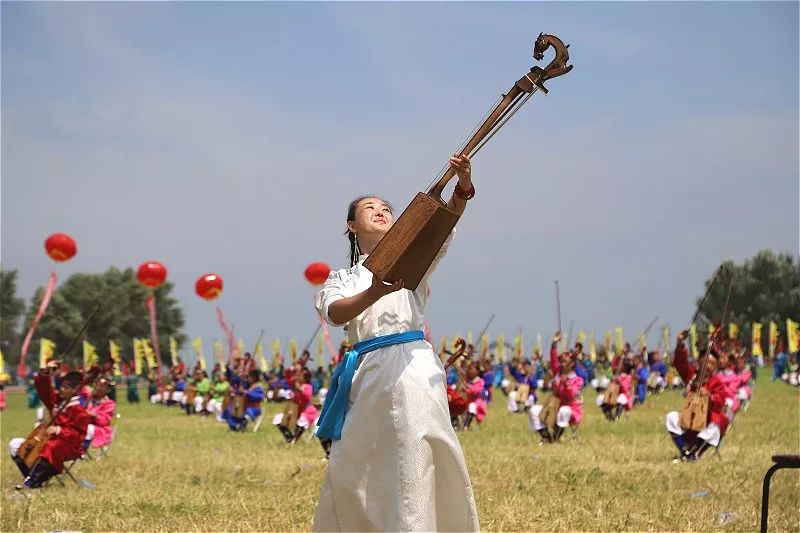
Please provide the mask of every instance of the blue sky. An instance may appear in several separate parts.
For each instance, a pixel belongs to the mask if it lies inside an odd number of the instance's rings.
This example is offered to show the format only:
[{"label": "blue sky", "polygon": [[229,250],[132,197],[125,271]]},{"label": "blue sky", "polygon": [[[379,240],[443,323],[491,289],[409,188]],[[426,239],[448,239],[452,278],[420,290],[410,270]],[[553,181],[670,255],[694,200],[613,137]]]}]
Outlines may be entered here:
[{"label": "blue sky", "polygon": [[798,254],[798,3],[130,3],[2,3],[2,8],[2,267],[20,270],[20,292],[27,298],[54,267],[41,248],[47,234],[64,230],[78,239],[79,256],[56,269],[62,279],[77,271],[103,271],[110,265],[133,266],[152,258],[166,263],[187,316],[187,334],[211,340],[222,335],[211,305],[193,295],[194,280],[205,271],[217,271],[227,283],[219,304],[249,345],[264,327],[266,339],[297,337],[302,344],[315,326],[311,289],[301,274],[315,260],[346,267],[348,242],[342,235],[348,200],[365,192],[379,193],[401,208],[426,185],[496,99],[533,65],[532,42],[542,29],[569,42],[574,71],[550,82],[550,96],[536,95],[473,161],[477,194],[463,218],[453,248],[434,277],[428,316],[434,336],[479,329],[492,312],[497,315],[490,333],[512,335],[521,328],[528,339],[554,330],[553,280],[560,279],[564,322],[598,334],[619,325],[632,337],[656,315],[676,329],[689,319],[703,282],[723,259],[743,260],[764,247]]}]

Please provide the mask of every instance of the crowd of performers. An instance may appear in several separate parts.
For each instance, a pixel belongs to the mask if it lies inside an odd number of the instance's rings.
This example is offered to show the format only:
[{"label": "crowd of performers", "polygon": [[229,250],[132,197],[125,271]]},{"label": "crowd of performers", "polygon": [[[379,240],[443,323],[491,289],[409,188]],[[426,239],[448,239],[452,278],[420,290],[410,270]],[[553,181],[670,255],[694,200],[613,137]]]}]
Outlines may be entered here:
[{"label": "crowd of performers", "polygon": [[9,443],[9,452],[24,478],[16,489],[41,487],[54,476],[63,473],[66,463],[91,455],[91,450],[104,450],[110,445],[113,437],[112,422],[115,415],[114,384],[110,364],[102,368],[95,366],[84,372],[71,370],[65,365],[60,365],[55,361],[51,361],[31,378],[33,387],[43,406],[38,407],[34,430],[27,438],[19,437],[12,438]]},{"label": "crowd of performers", "polygon": [[710,447],[717,447],[736,413],[749,406],[757,366],[746,350],[720,333],[705,346],[698,345],[699,355],[696,361],[690,361],[688,350],[684,345],[688,332],[681,332],[669,365],[659,351],[648,352],[645,347],[635,354],[628,343],[617,353],[601,353],[592,358],[584,353],[582,343],[560,352],[561,331],[553,335],[548,362],[536,349],[530,359],[517,358],[505,364],[496,363],[486,354],[476,357],[472,345],[467,346],[465,362],[450,369],[448,373],[448,397],[453,424],[458,429],[470,429],[476,421],[479,426],[486,419],[486,405],[494,399],[494,390],[499,388],[505,396],[507,408],[512,413],[527,414],[531,429],[540,435],[542,444],[558,443],[569,426],[576,432],[584,416],[584,392],[593,389],[596,394],[595,403],[608,421],[613,422],[629,415],[636,405],[644,404],[649,396],[670,389],[684,390],[687,405],[693,397],[708,398],[699,402],[702,408],[692,424],[690,406],[669,413],[665,419],[667,429],[680,453],[674,461],[695,461]]},{"label": "crowd of performers", "polygon": [[[676,461],[695,461],[711,447],[717,447],[737,413],[749,404],[756,365],[741,346],[724,337],[699,347],[699,357],[693,361],[685,344],[688,332],[681,332],[669,365],[659,351],[648,352],[644,347],[635,354],[628,343],[617,353],[603,351],[589,358],[578,341],[573,348],[560,351],[561,331],[553,334],[548,361],[536,349],[529,359],[516,358],[506,363],[499,362],[487,351],[478,355],[472,345],[462,346],[462,357],[447,371],[448,399],[452,424],[456,430],[472,430],[484,423],[496,390],[502,391],[508,411],[527,415],[531,430],[539,434],[542,444],[558,443],[569,426],[576,431],[584,416],[584,393],[595,390],[595,404],[610,423],[627,416],[636,405],[644,404],[648,396],[669,389],[683,389],[687,398],[700,398],[702,420],[691,423],[687,407],[667,413],[665,426],[679,452]],[[262,373],[249,353],[233,358],[227,366],[217,364],[210,374],[198,366],[188,373],[181,361],[161,381],[150,372],[148,394],[150,403],[178,407],[184,412],[212,418],[236,432],[244,432],[251,423],[258,431],[264,402],[283,402],[285,407],[271,421],[287,443],[295,443],[305,432],[314,429],[327,389],[327,381],[333,368],[350,347],[346,340],[326,373],[319,367],[313,374],[307,366],[308,353],[292,364]],[[19,453],[29,440],[21,437],[11,439],[8,450],[24,477],[21,487],[36,488],[63,470],[65,462],[81,458],[94,449],[110,445],[116,397],[111,364],[82,373],[52,361],[29,381],[29,407],[35,407],[41,398],[34,426],[47,440],[34,460]],[[777,357],[774,378],[797,384],[797,363]],[[138,378],[125,368],[128,402],[139,403]],[[330,440],[320,442],[327,456],[330,452]],[[440,354],[445,361],[450,352]]]},{"label": "crowd of performers", "polygon": [[[182,363],[172,368],[168,377],[161,383],[151,374],[150,378],[150,403],[170,406],[178,406],[187,414],[214,418],[219,422],[227,425],[231,431],[244,432],[252,423],[256,432],[261,424],[263,402],[281,402],[285,404],[284,411],[273,416],[272,423],[288,443],[293,444],[308,430],[314,427],[327,391],[324,386],[325,376],[319,367],[313,374],[307,366],[310,355],[306,350],[300,359],[288,366],[264,372],[256,368],[255,362],[250,353],[245,353],[243,357],[234,356],[229,364],[224,367],[218,363],[211,372],[211,376],[198,365],[188,374]],[[323,440],[322,445],[327,457],[330,451],[330,442]],[[350,347],[345,341],[340,350],[341,355]]]}]

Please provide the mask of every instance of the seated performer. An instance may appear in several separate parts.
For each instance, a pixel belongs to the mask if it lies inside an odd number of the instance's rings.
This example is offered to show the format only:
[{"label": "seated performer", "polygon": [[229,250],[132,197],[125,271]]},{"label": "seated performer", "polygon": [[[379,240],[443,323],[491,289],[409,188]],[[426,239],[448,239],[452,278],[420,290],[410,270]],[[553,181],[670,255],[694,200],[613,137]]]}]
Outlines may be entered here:
[{"label": "seated performer", "polygon": [[736,372],[739,378],[737,394],[739,401],[743,404],[745,411],[752,396],[752,388],[751,384],[752,376],[752,371],[746,367],[746,358],[744,353],[743,353],[736,357]]},{"label": "seated performer", "polygon": [[211,397],[207,406],[208,411],[212,414],[216,414],[216,418],[218,422],[224,422],[223,415],[224,411],[223,406],[231,388],[230,382],[229,382],[225,373],[219,370],[215,374],[215,381],[210,391]]},{"label": "seated performer", "polygon": [[196,376],[196,394],[193,407],[195,413],[201,413],[208,414],[210,410],[208,405],[211,386],[211,381],[205,371],[198,369],[195,374]]},{"label": "seated performer", "polygon": [[[508,392],[507,409],[511,412],[519,412],[521,403],[523,410],[520,412],[526,412],[537,402],[536,392],[539,382],[538,378],[535,372],[535,367],[527,360],[514,367],[509,366],[509,371],[518,383],[517,388]],[[526,387],[521,387],[527,384],[527,393],[525,393]]]},{"label": "seated performer", "polygon": [[487,413],[486,408],[486,404],[482,397],[485,383],[483,378],[483,374],[477,362],[471,361],[467,367],[466,376],[467,377],[465,390],[469,404],[467,410],[463,425],[463,429],[469,429],[474,418],[479,424],[483,421]]},{"label": "seated performer", "polygon": [[297,405],[298,415],[295,431],[292,433],[288,426],[284,424],[283,413],[278,413],[272,421],[283,435],[287,442],[292,443],[296,442],[300,437],[304,431],[312,427],[316,420],[318,415],[318,411],[312,401],[313,397],[312,387],[310,383],[311,375],[310,371],[305,367],[299,367],[295,369],[295,377],[293,381],[293,389],[290,401]]},{"label": "seated performer", "polygon": [[[700,396],[707,396],[709,400],[708,419],[706,427],[698,432],[683,429],[680,425],[680,414],[677,410],[667,413],[665,421],[667,430],[680,453],[674,461],[695,461],[711,446],[718,446],[721,439],[725,434],[729,421],[724,412],[725,408],[725,387],[716,374],[717,366],[717,360],[712,349],[710,353],[702,352],[697,365],[691,364],[688,359],[688,352],[683,343],[688,336],[688,331],[684,331],[679,334],[673,361],[674,366],[685,383],[689,384],[689,393],[699,391]],[[699,384],[694,380],[699,377],[700,369],[705,366],[703,383]]]},{"label": "seated performer", "polygon": [[533,406],[529,412],[531,428],[540,433],[545,442],[558,442],[565,428],[570,425],[577,426],[583,418],[583,406],[580,394],[584,380],[575,373],[575,360],[569,352],[562,353],[560,359],[558,355],[557,346],[561,339],[561,334],[559,330],[554,336],[551,344],[550,357],[550,368],[553,375],[551,383],[552,392],[558,397],[559,407],[556,417],[556,425],[552,437],[544,421],[540,419],[540,414],[543,408],[542,404]]},{"label": "seated performer", "polygon": [[594,370],[594,377],[589,384],[598,392],[605,391],[611,381],[612,374],[610,365],[608,361],[607,353],[603,352],[598,354]]},{"label": "seated performer", "polygon": [[52,414],[52,422],[46,430],[46,434],[50,437],[44,445],[38,458],[30,470],[17,454],[26,439],[22,438],[10,439],[9,448],[12,457],[25,478],[22,484],[15,488],[39,488],[53,476],[63,472],[63,462],[80,458],[83,453],[82,445],[91,417],[79,403],[78,391],[81,385],[82,375],[77,372],[69,372],[62,379],[57,393],[53,388],[51,382],[51,369],[56,367],[50,362],[47,368],[42,369],[34,378],[34,384],[39,397]]},{"label": "seated performer", "polygon": [[636,356],[634,365],[635,389],[631,391],[635,396],[635,402],[642,404],[645,402],[647,395],[647,385],[650,373],[646,361],[646,354],[644,357],[640,356]]},{"label": "seated performer", "polygon": [[92,392],[92,396],[87,408],[91,420],[88,426],[86,436],[83,445],[83,449],[87,450],[90,446],[94,448],[101,448],[108,445],[111,442],[112,434],[111,422],[114,416],[115,410],[115,402],[108,397],[108,392],[110,384],[109,379],[102,377],[95,382]]},{"label": "seated performer", "polygon": [[[624,410],[630,411],[633,406],[633,396],[631,390],[632,378],[631,374],[633,370],[632,363],[628,360],[624,360],[620,362],[620,373],[613,378],[612,382],[618,384],[619,388],[619,392],[616,399],[616,406],[605,402],[604,395],[598,395],[597,399],[597,403],[602,409],[604,414],[608,420],[615,421],[619,419]],[[607,392],[612,395],[612,390]]]},{"label": "seated performer", "polygon": [[719,356],[718,365],[718,376],[724,387],[725,395],[726,415],[729,421],[733,420],[734,415],[739,411],[741,404],[738,395],[739,383],[740,379],[735,370],[735,358],[734,353],[726,351]]},{"label": "seated performer", "polygon": [[661,353],[655,351],[652,355],[652,359],[650,365],[650,375],[648,383],[648,387],[651,393],[660,394],[667,386],[666,375],[667,377],[667,367],[663,360]]},{"label": "seated performer", "polygon": [[255,421],[261,413],[261,403],[265,397],[264,391],[260,384],[260,372],[257,370],[252,370],[249,374],[244,377],[242,391],[239,393],[244,395],[245,402],[244,416],[241,418],[235,418],[229,407],[227,421],[231,430],[243,432],[246,428],[248,421]]}]

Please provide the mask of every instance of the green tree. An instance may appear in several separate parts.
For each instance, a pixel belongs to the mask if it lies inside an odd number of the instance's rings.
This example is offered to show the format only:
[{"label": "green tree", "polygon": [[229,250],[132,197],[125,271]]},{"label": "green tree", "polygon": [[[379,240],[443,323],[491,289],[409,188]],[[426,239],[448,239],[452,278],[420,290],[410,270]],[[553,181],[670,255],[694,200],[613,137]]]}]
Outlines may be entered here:
[{"label": "green tree", "polygon": [[[749,339],[752,322],[761,322],[765,324],[763,340],[767,332],[766,323],[773,320],[780,325],[781,331],[785,326],[785,319],[790,318],[796,321],[800,320],[800,265],[792,255],[784,253],[776,254],[768,250],[764,250],[739,265],[730,260],[722,263],[722,272],[701,310],[702,316],[708,321],[719,321],[723,319],[729,285],[733,279],[727,322],[738,323],[741,327],[740,338]],[[706,289],[711,282],[713,276],[704,282]]]},{"label": "green tree", "polygon": [[17,270],[5,271],[0,269],[0,347],[7,361],[17,361],[20,332],[19,328],[19,320],[24,315],[25,309],[24,300],[16,296],[17,288]]},{"label": "green tree", "polygon": [[[122,270],[112,267],[103,274],[74,274],[54,292],[50,305],[38,327],[36,337],[46,337],[56,342],[59,354],[64,351],[98,303],[102,305],[86,328],[86,332],[81,338],[95,345],[101,360],[107,359],[109,341],[113,340],[121,345],[124,359],[132,358],[132,337],[150,338],[149,316],[145,303],[149,290],[139,285],[132,268]],[[184,325],[183,313],[177,300],[170,295],[174,285],[168,282],[155,291],[159,345],[164,365],[170,365],[168,337],[175,337],[180,347],[187,339],[181,330]],[[78,341],[66,357],[69,362],[76,364],[82,360],[81,345]],[[34,297],[34,305],[38,305],[41,294],[41,288]],[[38,353],[38,342],[28,353]],[[27,324],[33,319],[34,312],[28,312]]]}]

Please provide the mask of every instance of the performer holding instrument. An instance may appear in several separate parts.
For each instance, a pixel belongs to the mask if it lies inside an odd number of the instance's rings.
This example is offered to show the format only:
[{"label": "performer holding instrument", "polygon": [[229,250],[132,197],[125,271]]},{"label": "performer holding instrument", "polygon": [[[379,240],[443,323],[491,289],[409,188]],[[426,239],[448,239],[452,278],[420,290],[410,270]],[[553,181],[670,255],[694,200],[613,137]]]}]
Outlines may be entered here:
[{"label": "performer holding instrument", "polygon": [[50,361],[34,378],[34,384],[41,400],[51,414],[51,422],[40,425],[28,438],[13,438],[9,443],[9,448],[12,458],[25,478],[21,485],[16,489],[41,487],[50,477],[63,472],[63,462],[79,458],[83,453],[82,446],[91,417],[79,402],[78,392],[82,384],[82,375],[78,372],[70,372],[62,377],[58,391],[54,390],[51,381],[51,370],[57,367],[56,361]]}]

